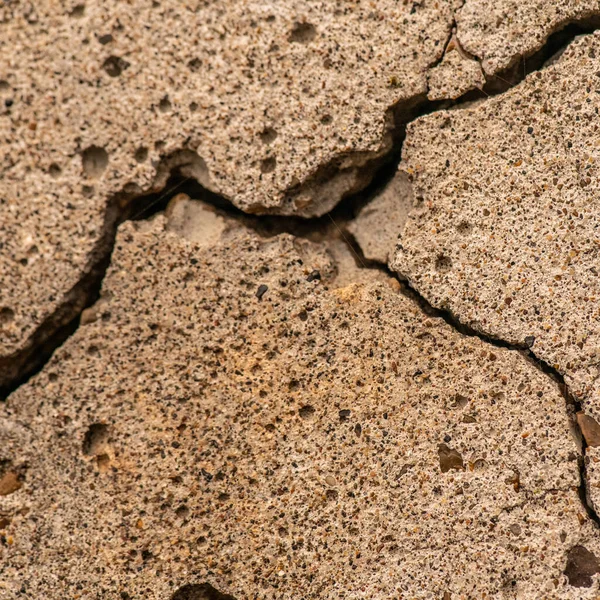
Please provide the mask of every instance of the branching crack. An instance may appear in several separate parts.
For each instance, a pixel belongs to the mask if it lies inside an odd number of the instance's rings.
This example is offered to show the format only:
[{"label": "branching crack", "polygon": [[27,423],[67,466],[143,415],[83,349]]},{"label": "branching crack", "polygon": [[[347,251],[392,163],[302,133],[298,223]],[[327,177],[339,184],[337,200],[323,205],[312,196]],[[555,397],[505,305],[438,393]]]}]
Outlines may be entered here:
[{"label": "branching crack", "polygon": [[359,245],[349,232],[345,232],[344,239],[356,257],[358,267],[377,269],[398,280],[401,293],[416,303],[427,315],[439,318],[455,330],[465,336],[478,338],[484,342],[493,346],[517,352],[544,374],[550,377],[557,385],[565,401],[565,406],[573,429],[580,440],[581,446],[580,454],[578,461],[580,480],[578,492],[582,505],[591,521],[600,527],[600,519],[588,496],[588,478],[586,470],[586,456],[587,442],[575,415],[582,410],[581,402],[569,389],[562,374],[555,368],[535,355],[526,345],[514,344],[482,333],[465,324],[449,310],[435,307],[406,279],[400,277],[397,273],[392,271],[383,263],[366,259]]},{"label": "branching crack", "polygon": [[[286,232],[299,236],[313,238],[315,233],[327,231],[326,221],[346,223],[391,179],[398,166],[407,123],[416,118],[446,108],[460,108],[474,100],[486,98],[503,92],[522,81],[526,75],[541,68],[548,59],[566,47],[576,36],[594,31],[597,24],[579,23],[568,25],[550,36],[542,48],[527,60],[527,68],[523,59],[506,72],[489,78],[482,90],[473,90],[454,101],[429,101],[424,95],[390,108],[392,145],[387,152],[374,154],[372,160],[364,159],[360,167],[366,189],[345,198],[325,216],[308,219],[286,216],[251,216],[234,207],[228,200],[210,191],[195,179],[181,174],[182,163],[173,162],[173,157],[166,157],[158,170],[162,175],[159,182],[150,190],[142,193],[122,192],[114,196],[107,206],[102,234],[84,269],[82,278],[65,296],[63,303],[32,335],[26,349],[17,356],[0,359],[0,400],[4,399],[43,368],[54,352],[78,328],[82,311],[96,301],[109,264],[119,224],[128,219],[148,218],[163,209],[175,194],[183,192],[219,208],[259,233],[266,236]],[[451,327],[466,336],[477,337],[488,344],[518,352],[557,383],[563,395],[574,429],[581,438],[579,497],[590,519],[600,526],[600,519],[587,499],[587,479],[585,459],[586,442],[574,415],[581,409],[581,402],[571,394],[562,375],[555,368],[538,358],[529,348],[485,335],[460,322],[450,311],[433,307],[408,281],[403,281],[383,264],[366,260],[350,233],[343,235],[362,267],[382,270],[400,281],[402,292],[418,304],[426,314],[443,319]],[[336,176],[340,161],[339,157],[330,164],[323,165],[313,178],[324,184]],[[436,63],[440,63],[457,26],[454,21],[440,59]]]}]

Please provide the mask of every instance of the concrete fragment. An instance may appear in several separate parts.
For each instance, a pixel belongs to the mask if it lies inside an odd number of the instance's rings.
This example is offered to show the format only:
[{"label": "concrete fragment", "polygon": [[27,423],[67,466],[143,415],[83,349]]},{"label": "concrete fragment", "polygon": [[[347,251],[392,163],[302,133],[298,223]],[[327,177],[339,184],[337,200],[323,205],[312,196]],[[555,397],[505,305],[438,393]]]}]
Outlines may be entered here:
[{"label": "concrete fragment", "polygon": [[448,309],[465,323],[486,334],[529,349],[563,374],[571,392],[584,401],[585,413],[600,421],[600,406],[595,403],[600,337],[595,305],[600,288],[596,267],[598,214],[597,151],[595,115],[600,106],[595,90],[598,86],[600,38],[597,34],[583,37],[569,47],[558,62],[542,71],[532,74],[519,86],[474,108],[462,111],[441,111],[410,124],[401,169],[412,177],[415,196],[420,202],[407,221],[392,266],[435,306]]},{"label": "concrete fragment", "polygon": [[326,213],[345,195],[367,185],[378,161],[390,150],[394,110],[411,106],[426,94],[427,69],[440,58],[453,19],[450,0],[412,5],[389,1],[374,7],[365,0],[342,10],[337,3],[288,2],[273,8],[261,1],[210,3],[138,0],[126,3],[111,0],[96,6],[72,0],[59,4],[45,0],[33,3],[9,3],[0,7],[0,38],[4,50],[0,62],[0,177],[2,181],[2,243],[0,258],[0,389],[14,380],[40,347],[83,308],[98,274],[93,271],[112,245],[115,222],[132,196],[161,189],[175,168],[249,212],[273,212],[311,216]]},{"label": "concrete fragment", "polygon": [[73,0],[60,5],[47,1],[6,4],[0,8],[0,36],[4,49],[0,66],[0,173],[2,180],[3,245],[0,254],[0,389],[10,387],[46,343],[82,310],[102,272],[99,263],[110,251],[116,223],[132,196],[161,189],[174,168],[247,211],[313,216],[327,213],[342,197],[365,186],[391,147],[394,120],[405,115],[426,98],[429,71],[437,65],[430,79],[430,94],[454,96],[459,91],[448,84],[474,81],[473,65],[459,60],[455,78],[451,70],[458,59],[453,51],[438,65],[454,23],[458,18],[458,39],[469,52],[484,58],[487,73],[538,47],[557,22],[588,16],[597,9],[593,3],[561,2],[554,12],[538,1],[520,2],[516,9],[527,18],[510,20],[508,6],[470,0],[457,12],[457,2],[379,3],[375,8],[365,0],[340,8],[339,3],[285,3],[275,9],[257,1],[246,3],[119,2],[112,0],[95,7]]},{"label": "concrete fragment", "polygon": [[199,201],[190,199],[186,194],[179,194],[170,201],[165,213],[167,221],[167,229],[199,245],[211,246],[218,242],[228,226],[233,226],[232,220],[228,223],[225,218],[217,213],[215,209]]},{"label": "concrete fragment", "polygon": [[454,34],[447,47],[441,62],[428,72],[428,99],[432,101],[458,98],[467,92],[474,89],[482,89],[486,82],[484,74],[478,61],[466,53],[461,47]]},{"label": "concrete fragment", "polygon": [[415,203],[411,185],[406,174],[402,172],[398,172],[385,188],[370,202],[362,209],[357,217],[349,224],[348,229],[355,239],[367,259],[386,264],[393,254],[399,233],[403,230],[408,215]]},{"label": "concrete fragment", "polygon": [[600,287],[597,266],[599,217],[598,150],[600,143],[595,116],[599,110],[600,35],[579,37],[555,63],[532,75],[515,88],[470,110],[440,112],[415,121],[409,128],[401,169],[410,174],[420,206],[409,215],[392,266],[435,306],[451,311],[456,317],[482,333],[527,348],[563,375],[571,391],[581,402],[586,416],[579,419],[590,446],[598,442],[590,424],[600,421],[599,372],[600,328],[597,309]]},{"label": "concrete fragment", "polygon": [[[594,574],[590,588],[569,587],[564,571],[570,549],[580,545],[599,557],[598,544],[576,492],[579,480],[577,443],[571,436],[564,401],[556,384],[516,352],[490,346],[476,338],[465,338],[387,285],[376,283],[333,289],[336,267],[322,247],[287,235],[265,240],[240,230],[204,247],[169,232],[164,216],[148,224],[127,223],[121,227],[103,290],[103,316],[79,328],[35,378],[15,392],[0,409],[0,446],[4,459],[28,466],[22,488],[0,499],[0,514],[10,518],[4,534],[12,543],[0,547],[0,593],[12,599],[23,588],[30,597],[62,600],[76,590],[80,598],[120,597],[179,600],[202,597],[264,598],[407,597],[532,597],[590,598],[599,591]],[[440,445],[460,454],[464,468],[440,472]],[[259,301],[254,293],[260,285],[269,289]],[[60,578],[47,568],[60,563]]]},{"label": "concrete fragment", "polygon": [[463,48],[472,55],[480,59],[484,71],[488,76],[500,73],[514,64],[523,56],[527,57],[541,48],[551,34],[562,29],[570,23],[580,23],[597,26],[600,7],[598,0],[561,0],[557,2],[548,2],[544,0],[493,0],[466,0],[456,14],[457,36]]}]

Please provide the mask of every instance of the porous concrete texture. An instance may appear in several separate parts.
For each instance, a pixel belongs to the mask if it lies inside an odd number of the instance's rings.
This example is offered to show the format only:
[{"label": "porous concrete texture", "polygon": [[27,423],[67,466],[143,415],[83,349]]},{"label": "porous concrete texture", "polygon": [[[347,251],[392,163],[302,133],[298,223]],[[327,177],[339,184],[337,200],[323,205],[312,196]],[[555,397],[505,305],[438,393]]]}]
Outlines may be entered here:
[{"label": "porous concrete texture", "polygon": [[599,108],[600,35],[580,37],[553,66],[535,73],[507,93],[484,102],[473,109],[437,112],[411,123],[405,143],[401,169],[412,177],[415,196],[420,205],[411,213],[401,236],[392,266],[437,307],[446,308],[464,322],[487,335],[531,349],[539,357],[558,370],[576,396],[587,401],[596,418],[600,418],[600,403],[596,406],[600,340],[600,320],[597,309],[600,286],[597,269],[599,219],[597,205],[599,187],[597,175],[600,142],[597,132],[596,114]]},{"label": "porous concrete texture", "polygon": [[[600,34],[575,38],[581,27],[547,38],[572,22],[593,28],[600,6],[589,1],[498,0],[214,2],[162,0],[7,2],[0,9],[0,400],[0,460],[0,600],[38,599],[203,600],[414,598],[600,599],[600,322],[597,260]],[[527,60],[538,72],[496,98],[527,73]],[[387,179],[402,153],[399,172]]]},{"label": "porous concrete texture", "polygon": [[541,48],[551,34],[562,29],[570,23],[598,26],[598,17],[600,13],[600,2],[596,0],[558,0],[550,2],[542,0],[465,0],[464,4],[456,13],[457,34],[462,47],[473,56],[479,59],[486,76],[492,76],[502,72],[518,62],[521,57],[527,57]]},{"label": "porous concrete texture", "polygon": [[[435,306],[451,311],[458,319],[486,335],[525,347],[563,375],[571,393],[582,403],[584,413],[600,422],[600,400],[599,370],[600,334],[598,260],[598,166],[600,141],[598,135],[600,37],[596,34],[577,39],[555,63],[536,73],[509,92],[469,110],[439,112],[419,120],[410,126],[401,169],[410,174],[419,207],[410,215],[401,237],[392,266]],[[598,488],[597,476],[590,486]],[[595,463],[595,452],[588,459]]]},{"label": "porous concrete texture", "polygon": [[398,171],[387,185],[365,206],[361,210],[357,216],[348,226],[349,231],[355,239],[366,258],[386,265],[393,255],[399,234],[402,232],[409,213],[414,207],[415,202],[411,184],[406,173]]},{"label": "porous concrete texture", "polygon": [[179,2],[174,0],[88,3],[74,0],[58,4],[45,0],[37,2],[5,2],[0,8],[0,161],[3,242],[0,251],[0,388],[11,385],[47,340],[81,311],[102,271],[100,264],[110,251],[116,225],[129,201],[142,191],[161,190],[170,171],[177,167],[246,211],[314,216],[327,212],[346,195],[367,185],[377,165],[391,149],[396,120],[401,121],[428,96],[449,98],[474,85],[475,65],[451,51],[441,60],[455,25],[461,46],[483,61],[487,75],[539,47],[547,35],[570,19],[587,18],[597,10],[595,3],[486,2],[441,0],[418,2],[302,2]]},{"label": "porous concrete texture", "polygon": [[478,60],[466,53],[459,43],[456,35],[454,34],[447,46],[443,57],[439,64],[430,70],[428,76],[428,99],[433,101],[447,99],[455,99],[474,89],[482,89],[486,82],[481,66]]},{"label": "porous concrete texture", "polygon": [[120,228],[98,318],[79,328],[38,375],[7,399],[0,421],[3,479],[9,471],[20,486],[1,496],[0,597],[176,599],[201,597],[206,584],[234,598],[476,598],[596,598],[599,540],[579,498],[578,442],[571,434],[567,409],[558,385],[517,352],[461,335],[399,293],[397,282],[330,288],[336,267],[324,247],[286,235],[265,240],[240,228],[200,246],[169,231],[164,216],[147,223],[127,223]]},{"label": "porous concrete texture", "polygon": [[290,2],[269,6],[262,2],[182,3],[178,1],[84,3],[72,0],[58,5],[52,1],[8,3],[0,9],[0,143],[3,213],[3,243],[0,253],[0,304],[2,332],[0,339],[0,386],[14,379],[20,368],[42,342],[83,308],[90,271],[109,250],[114,223],[127,200],[143,191],[163,188],[169,171],[179,164],[190,165],[184,171],[246,211],[292,213],[308,216],[325,213],[346,194],[366,185],[374,172],[370,165],[391,149],[392,106],[410,107],[427,93],[427,69],[441,57],[453,20],[450,0],[418,4],[389,2],[374,7],[366,0],[349,7],[339,2]]}]

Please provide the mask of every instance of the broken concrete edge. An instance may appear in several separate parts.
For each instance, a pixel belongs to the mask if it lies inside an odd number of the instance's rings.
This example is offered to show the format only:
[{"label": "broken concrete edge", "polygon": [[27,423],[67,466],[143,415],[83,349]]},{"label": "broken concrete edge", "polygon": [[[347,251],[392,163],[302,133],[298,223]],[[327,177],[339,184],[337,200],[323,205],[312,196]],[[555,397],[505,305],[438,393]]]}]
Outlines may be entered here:
[{"label": "broken concrete edge", "polygon": [[24,345],[10,355],[0,357],[0,401],[4,400],[44,366],[56,349],[74,333],[78,326],[77,322],[83,310],[97,298],[103,278],[110,261],[110,257],[114,243],[120,214],[116,203],[111,203],[105,213],[101,236],[97,242],[83,270],[81,278],[68,290],[55,310],[44,319],[28,338]]},{"label": "broken concrete edge", "polygon": [[[243,213],[213,185],[205,161],[192,149],[184,147],[164,156],[157,166],[154,181],[143,191],[136,185],[127,184],[107,201],[101,235],[90,256],[80,278],[64,296],[58,306],[33,332],[22,347],[6,357],[0,358],[0,401],[4,399],[43,367],[54,351],[76,330],[82,311],[96,300],[109,263],[119,224],[126,220],[136,218],[169,195],[174,195],[177,188],[167,189],[168,182],[177,173],[195,182],[218,198],[234,212]],[[473,93],[494,96],[502,93],[525,78],[525,73],[516,73],[517,82],[493,87],[489,79],[490,89],[472,90],[454,100],[433,101],[427,98],[428,89],[411,98],[403,100],[388,108],[381,145],[378,151],[342,153],[323,165],[289,191],[282,209],[268,209],[261,205],[255,205],[249,213],[256,215],[277,215],[284,218],[294,215],[308,220],[321,217],[375,181],[382,167],[397,157],[398,162],[407,124],[426,114],[446,108],[460,109],[463,102],[467,107],[473,100]],[[553,34],[560,33],[570,25],[599,27],[600,16],[592,24],[586,19],[568,20],[545,38],[545,42],[534,53],[540,57],[540,68],[544,68],[544,62],[558,50],[549,51]],[[322,202],[316,212],[294,212],[293,207],[297,201],[307,202],[306,208],[315,203],[310,200],[318,192]],[[447,48],[454,36],[455,21],[449,28],[447,40],[439,58],[430,65],[430,70],[442,62]],[[563,44],[564,50],[580,32],[570,32]],[[154,196],[148,204],[143,201],[149,196]],[[516,347],[516,342],[507,343]]]},{"label": "broken concrete edge", "polygon": [[[563,374],[553,366],[538,358],[527,344],[514,343],[485,334],[467,323],[464,323],[448,309],[437,306],[424,297],[405,275],[393,270],[392,266],[371,257],[366,257],[352,227],[346,229],[344,238],[357,258],[357,266],[370,269],[376,269],[387,274],[399,282],[399,291],[417,304],[426,315],[441,319],[454,330],[467,337],[475,337],[492,346],[517,352],[539,371],[553,380],[565,401],[565,405],[572,428],[572,432],[580,452],[578,463],[580,478],[578,493],[582,505],[591,521],[600,528],[600,518],[593,504],[587,468],[588,458],[587,447],[595,446],[594,439],[586,432],[586,428],[597,432],[597,440],[600,446],[600,426],[591,417],[583,416],[581,401],[571,392]],[[590,419],[595,424],[589,424]]]},{"label": "broken concrete edge", "polygon": [[[531,499],[534,506],[542,506],[545,504],[544,499],[550,494],[557,496],[561,496],[563,495],[573,497],[573,487],[560,486],[560,488],[550,486],[544,489],[541,495],[537,495]],[[150,230],[153,224],[142,222],[130,223],[125,224],[119,235],[121,236],[121,240],[126,239],[126,235],[134,229],[145,232],[147,227]],[[507,512],[515,511],[527,513],[531,509],[531,504],[523,504],[523,501],[515,504],[510,503],[501,507],[501,511],[499,514],[509,513]],[[91,454],[95,453],[92,447],[94,442],[92,435],[88,436],[83,439],[83,451],[85,455]],[[191,581],[188,578],[186,585],[194,584],[195,585],[202,585],[202,581],[207,581],[200,578],[196,584],[192,576]],[[106,426],[96,424],[92,424],[90,434],[92,434],[95,428],[100,427],[100,434],[105,430],[101,429]],[[115,264],[113,268],[113,275],[119,271],[117,256],[115,258]],[[579,546],[584,547],[585,540],[579,538],[575,541]],[[184,596],[169,595],[164,597],[177,598],[184,598]],[[123,281],[127,281],[127,273],[123,271]],[[217,585],[218,579],[210,582]],[[548,386],[552,385],[552,383],[545,380]],[[164,218],[162,215],[157,218],[161,220]],[[221,588],[225,591],[230,591],[226,588]],[[517,361],[518,357],[514,357],[514,360]],[[493,515],[494,519],[499,515]],[[542,376],[537,375],[541,380]],[[114,254],[118,256],[118,251]],[[142,252],[142,262],[144,255]],[[558,405],[560,408],[560,398]],[[307,270],[309,267],[308,262],[307,264]],[[573,480],[571,480],[571,485],[573,484]],[[565,561],[567,561],[567,557],[565,556]],[[178,582],[179,585],[184,582]],[[440,326],[444,326],[441,322]],[[84,333],[84,338],[87,336]],[[530,374],[535,374],[530,371]],[[350,292],[345,292],[349,294]]]},{"label": "broken concrete edge", "polygon": [[[572,26],[582,30],[578,33],[569,33],[567,43],[562,45],[568,45],[578,35],[591,33],[600,27],[600,16],[597,10],[590,9],[575,18],[568,17],[559,22],[550,30],[541,35],[537,45],[532,45],[527,52],[514,52],[509,61],[501,65],[500,69],[492,70],[486,57],[477,55],[474,50],[468,50],[465,43],[461,42],[461,28],[458,22],[456,26],[456,32],[457,40],[464,52],[479,62],[484,76],[489,83],[492,78],[501,78],[513,72],[516,66],[531,58],[539,60],[546,48],[546,60],[556,52],[547,53],[547,49],[552,46],[552,38],[563,33]],[[540,66],[532,68],[537,71]]]},{"label": "broken concrete edge", "polygon": [[78,327],[78,322],[83,311],[98,299],[101,286],[109,264],[117,233],[118,226],[124,221],[135,217],[138,208],[137,199],[158,193],[159,201],[163,194],[169,193],[164,191],[171,174],[190,165],[190,153],[185,151],[175,153],[165,158],[158,167],[156,178],[146,191],[126,187],[112,196],[107,202],[100,235],[82,271],[82,275],[65,294],[54,311],[46,316],[21,347],[9,355],[0,357],[0,401],[4,400],[36,373],[40,371],[56,349],[70,337]]}]

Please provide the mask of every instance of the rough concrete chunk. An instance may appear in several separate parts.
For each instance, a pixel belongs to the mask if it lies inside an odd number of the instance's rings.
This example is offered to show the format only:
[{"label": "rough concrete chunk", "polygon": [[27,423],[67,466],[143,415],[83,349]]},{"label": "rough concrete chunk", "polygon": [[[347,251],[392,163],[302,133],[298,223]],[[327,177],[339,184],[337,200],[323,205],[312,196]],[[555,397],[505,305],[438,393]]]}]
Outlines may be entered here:
[{"label": "rough concrete chunk", "polygon": [[85,281],[96,262],[109,251],[112,227],[126,201],[143,190],[159,190],[175,167],[249,212],[274,212],[312,216],[329,211],[344,195],[367,185],[374,172],[373,164],[391,148],[392,107],[408,107],[425,97],[428,67],[439,60],[451,28],[452,8],[450,0],[409,3],[360,1],[347,8],[346,3],[286,2],[271,6],[262,2],[181,3],[177,0],[87,3],[72,0],[58,4],[48,1],[5,3],[0,9],[0,167],[3,245],[0,250],[0,387],[13,380],[30,353],[82,309],[86,300]]},{"label": "rough concrete chunk", "polygon": [[115,222],[132,195],[162,188],[171,169],[178,169],[247,211],[311,216],[326,213],[344,196],[367,185],[380,158],[390,151],[394,113],[402,113],[427,97],[452,97],[479,79],[475,65],[452,52],[441,58],[454,23],[458,24],[457,40],[472,54],[482,58],[488,74],[539,47],[549,32],[566,20],[590,16],[598,7],[593,2],[520,3],[467,1],[461,10],[454,1],[396,2],[285,2],[273,7],[262,2],[181,3],[176,0],[87,3],[72,0],[59,4],[45,0],[38,2],[9,2],[0,7],[0,164],[3,244],[0,254],[0,388],[13,382],[30,356],[84,307],[99,259],[109,252]]},{"label": "rough concrete chunk", "polygon": [[414,197],[411,185],[406,174],[402,172],[398,172],[385,188],[370,202],[361,211],[355,220],[351,222],[348,228],[356,240],[367,259],[386,264],[393,254],[399,233],[403,230],[407,217],[414,204]]},{"label": "rough concrete chunk", "polygon": [[454,35],[446,48],[442,61],[428,72],[428,99],[433,101],[437,100],[458,98],[467,92],[474,89],[482,89],[486,81],[479,62],[462,49],[455,35]]},{"label": "rough concrete chunk", "polygon": [[214,209],[202,202],[191,199],[185,194],[179,194],[171,199],[165,212],[166,222],[166,229],[183,237],[200,246],[213,246],[221,237],[227,228],[234,226],[233,220],[227,220]]},{"label": "rough concrete chunk", "polygon": [[446,308],[483,333],[532,349],[536,355],[558,369],[565,377],[573,393],[591,402],[586,412],[600,419],[600,406],[594,401],[599,362],[600,330],[596,306],[600,291],[597,268],[598,244],[597,172],[599,140],[596,118],[599,107],[600,36],[592,34],[575,42],[554,65],[534,74],[517,87],[470,110],[434,113],[410,125],[401,169],[410,174],[419,206],[410,216],[402,235],[393,266],[436,306]]},{"label": "rough concrete chunk", "polygon": [[[23,589],[33,598],[63,599],[76,589],[80,597],[196,598],[212,590],[235,598],[330,597],[459,597],[534,597],[542,590],[546,597],[576,597],[563,574],[569,549],[579,544],[600,555],[589,535],[590,524],[575,491],[579,481],[577,444],[571,436],[564,401],[556,384],[515,351],[493,348],[476,338],[465,338],[440,321],[425,316],[415,304],[384,283],[331,288],[336,267],[322,247],[287,235],[265,240],[239,230],[210,246],[201,246],[168,232],[161,216],[150,223],[122,225],[103,292],[102,316],[79,329],[34,379],[11,396],[0,414],[0,458],[25,467],[21,488],[0,499],[0,514],[10,520],[2,534],[10,542],[0,547],[0,589],[10,598]],[[440,469],[440,447],[461,455],[462,468]],[[60,564],[59,579],[46,566]]]},{"label": "rough concrete chunk", "polygon": [[529,56],[542,47],[550,35],[572,22],[597,25],[600,12],[600,2],[596,0],[562,0],[549,2],[545,0],[466,0],[456,16],[458,38],[463,48],[472,55],[479,58],[486,74],[491,75],[501,72],[515,63],[522,56]]},{"label": "rough concrete chunk", "polygon": [[588,419],[600,420],[599,375],[600,322],[597,307],[600,290],[598,271],[599,238],[598,171],[600,140],[597,122],[600,85],[600,38],[597,34],[577,39],[556,63],[531,76],[516,88],[473,109],[438,113],[416,121],[409,129],[401,168],[411,175],[419,206],[408,219],[392,266],[435,305],[452,311],[457,317],[483,333],[525,347],[562,373],[571,391],[581,400]]}]

